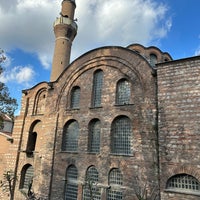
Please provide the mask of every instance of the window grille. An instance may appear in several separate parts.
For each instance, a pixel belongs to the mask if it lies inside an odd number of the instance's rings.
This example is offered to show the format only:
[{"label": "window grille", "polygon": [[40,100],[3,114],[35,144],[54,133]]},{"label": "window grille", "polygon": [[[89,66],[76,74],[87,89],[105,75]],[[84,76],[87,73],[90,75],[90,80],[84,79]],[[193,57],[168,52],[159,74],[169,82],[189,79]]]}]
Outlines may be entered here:
[{"label": "window grille", "polygon": [[25,165],[22,170],[21,177],[21,181],[20,186],[21,184],[20,188],[23,189],[29,189],[31,182],[32,184],[34,170],[33,169],[32,165]]},{"label": "window grille", "polygon": [[130,84],[127,80],[123,79],[121,80],[117,83],[116,99],[116,104],[121,105],[129,104],[130,102],[130,97],[131,93]]},{"label": "window grille", "polygon": [[123,196],[120,186],[123,184],[122,175],[119,169],[113,169],[110,171],[109,178],[109,185],[111,186],[109,190],[108,188],[107,195],[107,200],[122,200],[123,198]]},{"label": "window grille", "polygon": [[101,191],[99,187],[97,186],[98,180],[98,172],[94,166],[91,167],[87,170],[85,183],[83,195],[83,200],[91,200],[93,197],[93,200],[101,200]]},{"label": "window grille", "polygon": [[111,135],[111,153],[121,155],[131,155],[131,148],[132,138],[131,123],[129,118],[125,116],[121,116],[114,120],[112,124]]},{"label": "window grille", "polygon": [[108,189],[108,191],[107,200],[122,200],[123,199],[123,195],[121,191],[114,190]]},{"label": "window grille", "polygon": [[78,188],[77,180],[78,176],[77,168],[73,165],[72,165],[70,166],[69,166],[66,172],[66,179],[67,177],[65,188],[65,200],[77,200]]},{"label": "window grille", "polygon": [[186,174],[179,174],[177,175],[176,175],[170,178],[167,183],[167,189],[178,190],[183,191],[187,191],[200,192],[200,182],[194,177],[190,175]]},{"label": "window grille", "polygon": [[93,90],[92,103],[92,107],[97,107],[101,106],[101,99],[102,93],[103,77],[103,72],[102,70],[98,70],[94,73],[93,80]]},{"label": "window grille", "polygon": [[98,153],[100,150],[100,138],[101,128],[101,124],[99,120],[93,120],[89,125],[89,138],[88,151],[92,153]]},{"label": "window grille", "polygon": [[73,88],[71,92],[71,108],[79,108],[80,104],[79,106],[80,100],[80,88],[76,86],[76,87]]},{"label": "window grille", "polygon": [[62,150],[63,151],[77,151],[78,149],[78,144],[79,130],[79,126],[77,121],[73,121],[71,122],[64,127],[63,133]]},{"label": "window grille", "polygon": [[122,183],[122,175],[119,169],[115,169],[111,170],[111,171],[109,175],[109,184],[113,184],[111,185],[115,184],[118,185],[122,185],[123,181]]}]

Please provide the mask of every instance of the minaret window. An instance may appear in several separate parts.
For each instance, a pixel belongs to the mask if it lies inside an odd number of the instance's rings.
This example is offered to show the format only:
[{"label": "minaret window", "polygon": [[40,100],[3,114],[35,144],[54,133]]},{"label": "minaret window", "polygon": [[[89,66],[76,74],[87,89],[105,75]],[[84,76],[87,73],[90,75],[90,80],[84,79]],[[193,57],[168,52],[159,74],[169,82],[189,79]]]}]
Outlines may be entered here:
[{"label": "minaret window", "polygon": [[68,167],[66,171],[66,176],[65,193],[65,199],[68,200],[68,199],[71,200],[77,200],[78,192],[78,185],[77,181],[78,177],[78,173],[77,168],[73,165],[72,165]]},{"label": "minaret window", "polygon": [[95,71],[93,78],[93,87],[92,102],[92,107],[100,107],[101,105],[102,88],[103,82],[103,72],[102,70],[99,70]]},{"label": "minaret window", "polygon": [[77,121],[73,120],[69,122],[64,126],[63,132],[62,149],[62,151],[70,151],[74,152],[75,150],[75,153],[78,149],[78,145],[79,131],[79,126]]},{"label": "minaret window", "polygon": [[118,155],[131,155],[132,149],[131,151],[132,137],[132,133],[131,122],[129,118],[125,116],[119,116],[113,121],[111,129],[111,153]]},{"label": "minaret window", "polygon": [[88,144],[88,151],[92,153],[98,153],[100,150],[100,138],[101,128],[101,124],[99,120],[97,119],[93,120],[92,120],[89,125],[89,132],[88,141],[89,139]]},{"label": "minaret window", "polygon": [[128,82],[126,79],[122,79],[118,81],[116,91],[116,104],[119,105],[125,105],[130,103],[130,98],[131,92],[129,80]]},{"label": "minaret window", "polygon": [[115,168],[117,169],[113,169],[110,171],[108,180],[110,188],[108,189],[107,194],[107,200],[121,200],[123,199],[123,195],[121,190],[121,186],[123,183],[122,175],[119,169]]},{"label": "minaret window", "polygon": [[83,200],[91,200],[92,198],[96,200],[101,200],[101,193],[100,188],[97,187],[98,182],[98,178],[99,174],[97,170],[94,166],[89,167],[86,173],[85,184],[83,194]]},{"label": "minaret window", "polygon": [[80,96],[80,87],[76,86],[72,88],[71,93],[71,106],[70,107],[74,109],[79,108]]},{"label": "minaret window", "polygon": [[70,39],[72,35],[72,29],[69,28],[67,32],[67,38],[69,38]]}]

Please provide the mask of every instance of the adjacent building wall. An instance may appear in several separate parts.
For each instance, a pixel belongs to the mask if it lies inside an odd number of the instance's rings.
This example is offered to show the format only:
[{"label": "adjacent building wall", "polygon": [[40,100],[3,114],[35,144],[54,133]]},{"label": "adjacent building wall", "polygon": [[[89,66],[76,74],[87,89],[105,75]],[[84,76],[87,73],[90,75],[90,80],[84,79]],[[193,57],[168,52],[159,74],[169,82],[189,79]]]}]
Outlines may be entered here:
[{"label": "adjacent building wall", "polygon": [[200,198],[198,193],[192,192],[183,189],[178,191],[172,190],[167,187],[167,182],[170,177],[180,174],[184,175],[185,174],[192,176],[198,180],[200,180],[200,144],[199,136],[200,118],[200,105],[199,107],[200,99],[200,57],[196,57],[192,58],[184,59],[167,63],[159,64],[157,67],[158,91],[158,106],[159,118],[158,125],[160,152],[159,151],[160,163],[161,191],[161,200],[184,200],[196,200]]}]

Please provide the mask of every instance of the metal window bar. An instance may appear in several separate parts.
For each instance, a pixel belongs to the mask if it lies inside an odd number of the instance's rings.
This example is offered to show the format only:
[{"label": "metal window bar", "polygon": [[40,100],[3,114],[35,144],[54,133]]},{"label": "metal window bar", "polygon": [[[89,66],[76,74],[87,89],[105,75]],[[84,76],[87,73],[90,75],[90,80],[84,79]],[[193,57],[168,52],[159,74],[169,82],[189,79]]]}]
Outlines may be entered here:
[{"label": "metal window bar", "polygon": [[112,128],[111,141],[111,152],[114,154],[126,155],[130,155],[131,153],[131,149],[132,135],[130,119],[127,117],[121,117],[117,119],[113,122]]},{"label": "metal window bar", "polygon": [[108,189],[107,194],[107,200],[122,200],[123,198],[123,193],[120,191],[116,190]]},{"label": "metal window bar", "polygon": [[130,103],[130,97],[131,93],[130,84],[127,80],[120,80],[117,84],[116,100],[116,104],[121,105],[125,105]]},{"label": "metal window bar", "polygon": [[167,184],[167,189],[174,189],[187,190],[198,191],[199,193],[200,189],[200,183],[197,179],[190,175],[184,174],[180,174],[175,176],[171,178],[170,178]]},{"label": "metal window bar", "polygon": [[79,108],[80,104],[79,106],[80,100],[80,88],[79,87],[75,87],[72,89],[71,96],[71,108]]},{"label": "metal window bar", "polygon": [[101,106],[101,99],[102,93],[103,77],[103,71],[99,70],[94,73],[93,82],[93,90],[92,105],[93,107],[97,107]]},{"label": "metal window bar", "polygon": [[122,175],[119,169],[113,169],[110,171],[109,178],[109,184],[111,187],[111,188],[107,190],[107,200],[121,200],[123,199],[123,195],[122,191],[120,191],[121,188],[119,187],[123,184],[123,180]]},{"label": "metal window bar", "polygon": [[95,121],[92,121],[90,125],[89,126],[89,144],[88,148],[89,152],[94,153],[98,153],[100,150],[100,138],[101,128],[101,124],[99,120]]},{"label": "metal window bar", "polygon": [[87,171],[86,176],[86,185],[84,187],[83,196],[83,200],[91,200],[92,197],[93,199],[94,200],[101,200],[101,191],[99,187],[97,186],[98,180],[98,172],[94,166],[90,167]]},{"label": "metal window bar", "polygon": [[79,127],[78,122],[74,121],[72,122],[66,127],[64,127],[63,139],[62,148],[63,151],[77,151],[78,149],[78,141],[79,131]]},{"label": "metal window bar", "polygon": [[122,185],[123,184],[122,175],[119,169],[112,169],[109,175],[109,184],[111,185],[115,184],[116,185]]},{"label": "metal window bar", "polygon": [[67,170],[66,177],[67,175],[67,180],[65,192],[65,200],[77,200],[78,191],[78,187],[77,180],[78,174],[77,170],[75,166],[70,166]]}]

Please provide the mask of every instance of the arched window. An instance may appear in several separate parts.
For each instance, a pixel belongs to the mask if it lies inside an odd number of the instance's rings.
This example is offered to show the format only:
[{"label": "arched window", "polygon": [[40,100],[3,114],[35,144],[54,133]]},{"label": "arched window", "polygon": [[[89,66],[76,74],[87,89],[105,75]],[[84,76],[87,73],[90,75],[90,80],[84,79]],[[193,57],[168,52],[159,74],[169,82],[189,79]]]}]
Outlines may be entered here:
[{"label": "arched window", "polygon": [[27,146],[26,151],[27,155],[31,155],[29,156],[33,155],[34,150],[35,152],[35,147],[37,139],[37,133],[35,132],[29,132],[29,134]]},{"label": "arched window", "polygon": [[98,183],[98,177],[99,175],[97,169],[93,166],[89,167],[86,173],[85,184],[83,194],[83,200],[91,200],[92,198],[96,200],[101,200],[101,194],[100,187],[99,189],[97,185]]},{"label": "arched window", "polygon": [[73,120],[71,121],[70,121],[64,126],[63,133],[62,147],[62,151],[78,151],[78,146],[79,130],[79,126],[77,121]]},{"label": "arched window", "polygon": [[150,63],[152,67],[155,67],[155,64],[157,64],[157,56],[154,54],[150,54]]},{"label": "arched window", "polygon": [[20,185],[20,189],[23,189],[28,190],[30,186],[32,183],[33,179],[33,175],[34,171],[32,165],[28,164],[26,165],[22,168],[21,174]]},{"label": "arched window", "polygon": [[130,98],[131,92],[130,85],[129,81],[128,81],[125,79],[120,79],[122,80],[118,81],[116,91],[116,104],[118,105],[122,105],[129,104],[130,102]]},{"label": "arched window", "polygon": [[36,143],[38,142],[37,140],[37,136],[42,130],[42,122],[39,120],[35,120],[31,125],[29,131],[28,139],[26,148],[26,152],[27,156],[32,157],[34,155],[34,151],[35,151],[39,150],[37,149],[36,148],[38,144]]},{"label": "arched window", "polygon": [[194,177],[190,175],[186,174],[179,174],[172,176],[167,182],[167,189],[174,191],[181,192],[185,192],[200,193],[200,182]]},{"label": "arched window", "polygon": [[46,88],[43,88],[43,89],[39,91],[36,97],[35,105],[35,109],[34,114],[38,115],[40,114],[44,114],[45,109],[46,99],[47,93]]},{"label": "arched window", "polygon": [[101,105],[102,88],[103,82],[103,72],[102,70],[98,70],[94,72],[93,79],[93,86],[92,101],[92,107],[100,107]]},{"label": "arched window", "polygon": [[97,119],[95,119],[91,121],[89,125],[89,129],[88,144],[88,151],[92,153],[98,153],[100,150],[100,140],[101,128],[101,124],[99,120]]},{"label": "arched window", "polygon": [[80,100],[80,87],[76,86],[72,88],[71,93],[71,103],[70,107],[74,109],[77,108],[79,108],[80,104],[79,106]]},{"label": "arched window", "polygon": [[109,174],[108,180],[110,188],[108,189],[107,194],[107,200],[121,200],[123,199],[123,195],[121,189],[121,185],[123,184],[123,180],[121,172],[119,169],[115,168],[116,169],[112,169]]},{"label": "arched window", "polygon": [[66,176],[65,193],[65,200],[77,200],[78,190],[78,185],[77,181],[78,177],[78,173],[77,168],[73,165],[72,165],[68,167],[66,171]]},{"label": "arched window", "polygon": [[118,117],[113,121],[111,129],[111,153],[121,155],[131,155],[132,151],[131,149],[132,137],[132,133],[131,122],[129,118],[125,116],[122,116]]}]

